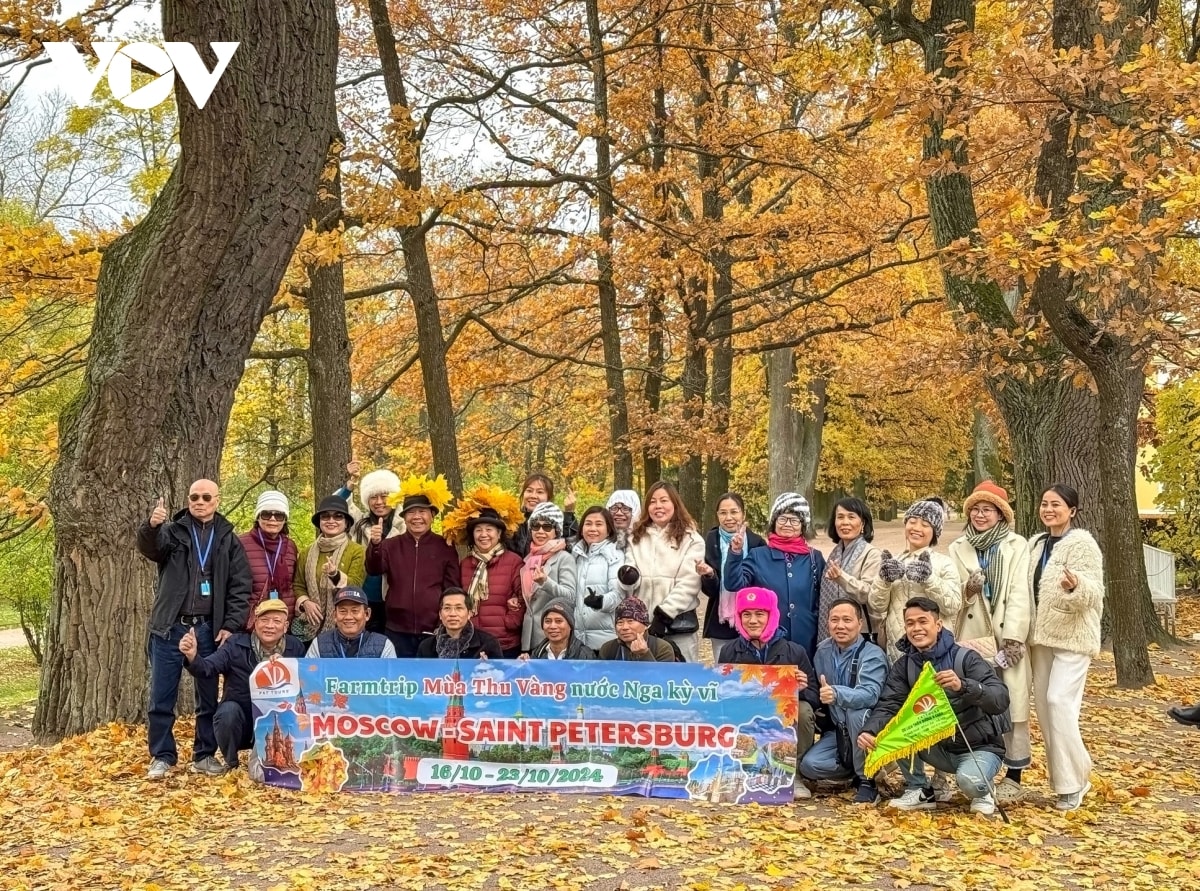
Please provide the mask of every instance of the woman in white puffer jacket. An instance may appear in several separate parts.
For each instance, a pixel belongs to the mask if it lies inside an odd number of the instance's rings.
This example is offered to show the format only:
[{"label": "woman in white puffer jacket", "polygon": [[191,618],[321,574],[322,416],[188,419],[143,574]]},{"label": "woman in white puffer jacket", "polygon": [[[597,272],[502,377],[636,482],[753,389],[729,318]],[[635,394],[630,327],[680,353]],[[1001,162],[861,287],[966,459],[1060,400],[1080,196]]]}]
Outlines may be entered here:
[{"label": "woman in white puffer jacket", "polygon": [[594,506],[585,510],[580,522],[580,537],[571,550],[576,560],[577,593],[575,603],[575,632],[589,648],[596,650],[615,637],[615,609],[622,598],[618,590],[617,572],[624,561],[623,553],[616,547],[616,532],[611,514],[604,507]]}]

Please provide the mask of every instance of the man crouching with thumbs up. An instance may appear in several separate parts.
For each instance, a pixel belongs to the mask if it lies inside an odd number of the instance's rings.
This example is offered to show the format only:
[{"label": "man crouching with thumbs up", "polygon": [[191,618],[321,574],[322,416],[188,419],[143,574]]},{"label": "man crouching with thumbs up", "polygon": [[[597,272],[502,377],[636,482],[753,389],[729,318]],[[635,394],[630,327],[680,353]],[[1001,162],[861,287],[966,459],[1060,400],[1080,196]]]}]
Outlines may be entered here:
[{"label": "man crouching with thumbs up", "polygon": [[224,680],[222,699],[213,716],[213,725],[216,742],[224,760],[224,766],[203,771],[213,775],[236,769],[239,763],[238,751],[252,748],[254,726],[249,678],[257,665],[276,655],[289,658],[300,658],[305,654],[301,641],[286,632],[288,621],[288,608],[286,602],[278,598],[261,600],[255,610],[255,624],[252,632],[234,634],[213,654],[200,657],[195,629],[190,629],[179,642],[179,649],[185,659],[185,667],[194,677],[214,680],[220,675]]},{"label": "man crouching with thumbs up", "polygon": [[887,661],[883,650],[862,635],[863,621],[861,606],[852,599],[840,599],[831,603],[828,620],[829,637],[818,645],[814,659],[823,713],[818,722],[822,729],[821,737],[804,756],[800,765],[800,773],[810,781],[853,781],[857,787],[854,803],[874,804],[879,798],[873,778],[864,776],[865,751],[855,745],[869,711],[878,701],[887,673]]}]

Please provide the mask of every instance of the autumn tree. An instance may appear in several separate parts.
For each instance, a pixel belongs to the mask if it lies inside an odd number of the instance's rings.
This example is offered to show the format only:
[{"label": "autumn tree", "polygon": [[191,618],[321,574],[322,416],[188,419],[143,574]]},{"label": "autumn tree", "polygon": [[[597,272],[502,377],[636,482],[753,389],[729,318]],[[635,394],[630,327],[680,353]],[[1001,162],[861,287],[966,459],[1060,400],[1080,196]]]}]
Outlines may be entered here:
[{"label": "autumn tree", "polygon": [[241,44],[203,111],[177,86],[181,153],[177,165],[143,221],[109,247],[101,264],[93,338],[83,390],[61,415],[59,456],[49,496],[57,532],[54,604],[34,730],[43,739],[84,731],[103,721],[140,719],[145,699],[144,624],[153,571],[145,561],[130,560],[129,539],[159,492],[178,508],[193,478],[218,476],[220,452],[234,394],[249,349],[305,223],[329,143],[337,42],[335,10],[330,0],[310,0],[284,5],[262,0],[220,0],[198,6],[165,0],[162,9],[163,37],[204,47],[215,32]]}]

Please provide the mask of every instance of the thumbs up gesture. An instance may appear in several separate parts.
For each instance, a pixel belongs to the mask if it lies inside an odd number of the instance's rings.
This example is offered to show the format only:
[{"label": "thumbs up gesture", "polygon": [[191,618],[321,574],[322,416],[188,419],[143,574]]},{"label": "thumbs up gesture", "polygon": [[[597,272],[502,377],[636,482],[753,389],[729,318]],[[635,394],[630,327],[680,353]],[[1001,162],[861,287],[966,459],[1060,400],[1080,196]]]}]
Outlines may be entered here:
[{"label": "thumbs up gesture", "polygon": [[820,675],[819,680],[820,684],[819,695],[820,700],[823,704],[828,705],[834,704],[836,697],[836,693],[833,687],[829,685],[824,675]]},{"label": "thumbs up gesture", "polygon": [[153,529],[161,526],[166,519],[167,513],[165,506],[164,500],[160,495],[153,509],[149,519],[149,524]]},{"label": "thumbs up gesture", "polygon": [[180,639],[179,646],[180,652],[185,656],[186,660],[190,662],[195,659],[198,651],[198,645],[194,627],[193,627]]},{"label": "thumbs up gesture", "polygon": [[380,517],[377,522],[377,523],[369,527],[369,539],[371,544],[378,544],[381,542],[383,535],[383,526],[384,518]]}]

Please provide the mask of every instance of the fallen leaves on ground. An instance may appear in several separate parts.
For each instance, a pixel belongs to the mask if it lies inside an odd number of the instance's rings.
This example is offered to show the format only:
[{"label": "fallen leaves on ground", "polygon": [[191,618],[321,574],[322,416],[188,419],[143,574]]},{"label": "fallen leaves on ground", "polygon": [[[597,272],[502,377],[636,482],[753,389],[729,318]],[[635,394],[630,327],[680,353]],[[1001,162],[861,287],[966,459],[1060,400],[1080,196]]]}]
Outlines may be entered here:
[{"label": "fallen leaves on ground", "polygon": [[[1078,812],[1057,813],[1040,765],[1025,773],[1029,800],[1009,809],[1011,824],[970,815],[962,805],[911,814],[853,805],[841,794],[778,808],[587,796],[463,794],[302,794],[252,784],[244,772],[214,779],[177,770],[159,784],[143,780],[147,760],[144,730],[115,724],[49,748],[34,747],[0,755],[0,874],[12,889],[130,888],[395,889],[644,889],[669,887],[708,891],[862,888],[1036,889],[1200,887],[1200,869],[1194,853],[1200,830],[1200,786],[1193,757],[1200,734],[1167,718],[1165,705],[1200,699],[1200,651],[1189,648],[1152,653],[1159,683],[1143,692],[1115,689],[1111,657],[1096,660],[1084,710],[1084,732],[1095,761],[1092,793]],[[1200,603],[1181,602],[1180,635],[1200,629]],[[1035,727],[1035,765],[1045,764]],[[179,722],[179,740],[190,740],[190,724]]]}]

